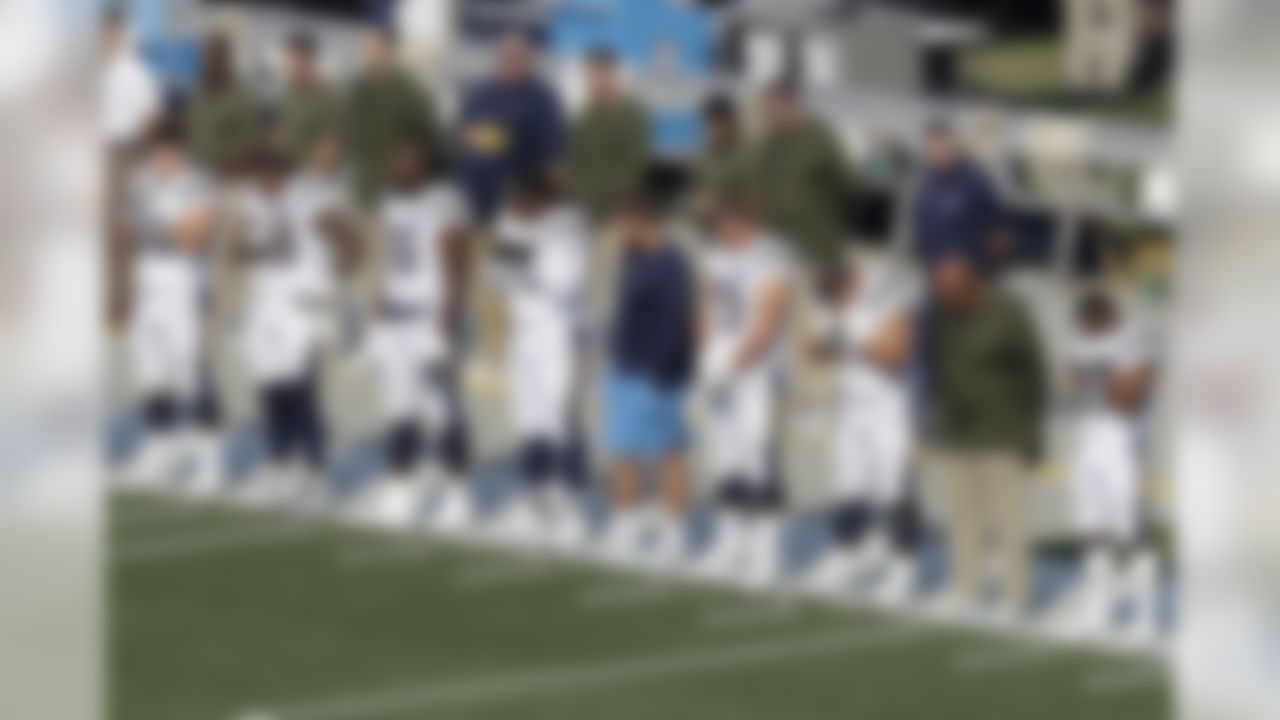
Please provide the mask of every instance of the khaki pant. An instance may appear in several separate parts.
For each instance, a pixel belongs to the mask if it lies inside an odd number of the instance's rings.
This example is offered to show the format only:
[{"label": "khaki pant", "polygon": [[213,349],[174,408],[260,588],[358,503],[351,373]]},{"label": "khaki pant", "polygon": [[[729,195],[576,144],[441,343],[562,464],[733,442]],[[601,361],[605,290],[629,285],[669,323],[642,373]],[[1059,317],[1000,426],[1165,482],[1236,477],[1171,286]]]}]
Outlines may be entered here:
[{"label": "khaki pant", "polygon": [[996,573],[1002,604],[1010,610],[1022,611],[1028,608],[1030,596],[1031,551],[1028,524],[1029,473],[1025,464],[1015,453],[1004,451],[947,451],[939,458],[947,489],[946,518],[952,565],[952,587],[960,600],[974,604],[979,602],[984,591],[989,543],[995,542]]}]

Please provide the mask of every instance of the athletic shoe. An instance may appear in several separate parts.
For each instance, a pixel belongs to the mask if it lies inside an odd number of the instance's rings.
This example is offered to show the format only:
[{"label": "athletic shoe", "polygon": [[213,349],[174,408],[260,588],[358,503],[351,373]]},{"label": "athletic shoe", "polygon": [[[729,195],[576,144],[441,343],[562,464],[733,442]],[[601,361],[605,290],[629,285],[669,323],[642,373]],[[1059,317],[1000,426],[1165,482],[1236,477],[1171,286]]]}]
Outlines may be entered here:
[{"label": "athletic shoe", "polygon": [[120,485],[125,488],[138,489],[157,489],[165,487],[171,482],[176,466],[178,448],[174,437],[166,436],[144,439],[142,447],[138,449],[127,464],[120,477]]},{"label": "athletic shoe", "polygon": [[472,529],[475,523],[475,513],[469,489],[463,480],[451,480],[445,482],[437,494],[439,500],[432,521],[432,528],[447,534],[464,534]]},{"label": "athletic shoe", "polygon": [[207,498],[217,495],[222,488],[224,479],[223,446],[220,435],[207,431],[195,431],[186,438],[184,445],[192,464],[191,475],[184,489],[192,498]]},{"label": "athletic shoe", "polygon": [[686,562],[688,558],[684,523],[679,519],[664,514],[658,521],[654,534],[654,541],[649,559],[652,567],[658,570],[680,569]]},{"label": "athletic shoe", "polygon": [[873,600],[878,604],[884,607],[899,607],[908,605],[913,598],[917,573],[916,564],[912,558],[896,557],[888,561],[873,593]]}]

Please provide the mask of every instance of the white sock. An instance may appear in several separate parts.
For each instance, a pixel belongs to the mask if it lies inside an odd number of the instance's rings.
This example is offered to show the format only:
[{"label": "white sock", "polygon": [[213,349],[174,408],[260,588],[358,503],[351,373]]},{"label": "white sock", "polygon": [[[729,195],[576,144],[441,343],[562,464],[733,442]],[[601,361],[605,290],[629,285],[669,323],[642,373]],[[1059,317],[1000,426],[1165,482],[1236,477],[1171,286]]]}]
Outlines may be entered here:
[{"label": "white sock", "polygon": [[1126,570],[1128,591],[1135,615],[1135,622],[1153,628],[1156,623],[1157,601],[1160,568],[1157,553],[1150,549],[1144,548],[1135,552],[1129,560]]},{"label": "white sock", "polygon": [[1111,549],[1103,547],[1093,546],[1087,552],[1084,564],[1084,576],[1083,611],[1089,623],[1104,623],[1109,619],[1115,592],[1115,559]]}]

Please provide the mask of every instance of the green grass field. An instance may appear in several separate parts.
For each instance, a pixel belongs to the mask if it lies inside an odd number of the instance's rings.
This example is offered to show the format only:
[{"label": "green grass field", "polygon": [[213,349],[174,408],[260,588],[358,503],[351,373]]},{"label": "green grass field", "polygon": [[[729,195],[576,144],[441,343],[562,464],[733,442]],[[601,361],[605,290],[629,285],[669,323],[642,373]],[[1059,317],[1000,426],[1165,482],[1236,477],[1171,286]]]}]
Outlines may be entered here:
[{"label": "green grass field", "polygon": [[437,543],[422,535],[401,537],[235,510],[192,506],[156,497],[122,495],[112,499],[112,717],[121,720],[305,720],[443,718],[463,720],[790,720],[815,718],[993,720],[1148,720],[1172,715],[1161,664],[1138,656],[1084,653],[1051,644],[909,622],[873,613],[654,581],[586,566]]}]

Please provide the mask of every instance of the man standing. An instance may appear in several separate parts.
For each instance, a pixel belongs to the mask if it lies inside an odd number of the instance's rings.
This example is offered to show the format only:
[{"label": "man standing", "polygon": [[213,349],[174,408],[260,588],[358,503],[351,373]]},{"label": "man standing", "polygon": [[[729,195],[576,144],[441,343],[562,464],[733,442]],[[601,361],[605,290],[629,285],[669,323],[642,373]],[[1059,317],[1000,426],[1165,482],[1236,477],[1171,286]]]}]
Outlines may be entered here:
[{"label": "man standing", "polygon": [[600,223],[626,199],[635,195],[643,184],[648,156],[648,120],[643,108],[625,92],[619,79],[616,60],[612,52],[606,49],[598,49],[592,53],[588,68],[588,106],[572,131],[566,163],[567,185],[571,196],[590,216],[593,222]]},{"label": "man standing", "polygon": [[317,60],[317,49],[314,37],[306,33],[298,33],[290,38],[287,47],[288,85],[276,117],[275,134],[277,146],[286,153],[291,163],[304,164],[323,138],[329,138],[338,131],[341,121],[341,111],[339,99],[323,80]]},{"label": "man standing", "polygon": [[662,506],[653,561],[660,566],[681,561],[685,550],[684,522],[688,508],[689,485],[686,452],[688,436],[684,413],[684,396],[692,377],[695,349],[695,293],[693,271],[683,254],[671,244],[649,198],[630,201],[620,213],[619,227],[625,247],[611,334],[609,371],[605,389],[605,438],[612,465],[611,469],[614,511],[607,550],[618,560],[630,560],[638,551],[646,525],[640,521],[645,472],[654,472],[661,481]]},{"label": "man standing", "polygon": [[700,330],[700,381],[707,406],[706,427],[710,472],[720,491],[714,542],[705,557],[705,570],[713,574],[740,576],[758,588],[775,580],[780,569],[785,489],[777,463],[778,418],[787,370],[787,332],[794,294],[793,263],[785,244],[762,227],[751,204],[740,198],[727,198],[717,204],[713,244],[703,260]]},{"label": "man standing", "polygon": [[260,140],[262,118],[256,98],[240,81],[235,70],[233,48],[227,37],[215,34],[205,43],[201,81],[187,103],[186,120],[192,156],[204,169],[217,175],[235,174]]},{"label": "man standing", "polygon": [[854,190],[854,177],[844,158],[844,151],[828,126],[805,110],[796,90],[791,84],[783,82],[770,87],[763,99],[765,131],[752,150],[751,174],[755,195],[767,224],[795,244],[800,259],[814,267],[825,267],[841,256],[848,205]]},{"label": "man standing", "polygon": [[941,307],[937,325],[936,387],[930,398],[937,417],[942,464],[948,489],[948,529],[951,557],[952,599],[973,609],[982,596],[987,541],[994,535],[999,543],[998,558],[1002,610],[1012,616],[1027,610],[1031,586],[1030,538],[1027,526],[1029,459],[1038,455],[1047,396],[1047,384],[1040,339],[1026,310],[1013,298],[986,280],[972,263],[959,255],[942,258],[933,270],[932,283]]},{"label": "man standing", "polygon": [[555,170],[564,149],[566,131],[560,102],[554,92],[535,72],[536,58],[530,39],[521,33],[512,33],[503,39],[497,51],[497,76],[472,88],[462,103],[458,129],[458,173],[476,216],[483,221],[490,221],[498,210],[513,179],[530,174],[547,174]]},{"label": "man standing", "polygon": [[984,171],[966,155],[953,129],[945,123],[935,123],[927,132],[924,151],[926,169],[916,197],[914,213],[916,254],[925,267],[931,267],[942,259],[956,255],[963,257],[985,275],[990,275],[1009,250],[1003,209],[997,192]]},{"label": "man standing", "polygon": [[434,101],[395,61],[395,32],[386,26],[371,26],[365,33],[362,71],[351,89],[346,108],[346,127],[348,148],[357,201],[367,210],[374,208],[384,189],[387,168],[396,149],[407,144],[419,144],[438,154],[442,146]]},{"label": "man standing", "polygon": [[735,194],[740,194],[746,189],[749,177],[748,159],[736,108],[731,100],[723,96],[717,96],[709,101],[703,111],[703,118],[706,136],[705,146],[694,167],[694,184],[691,209],[696,219],[704,223],[709,222],[716,202],[720,199]]}]

